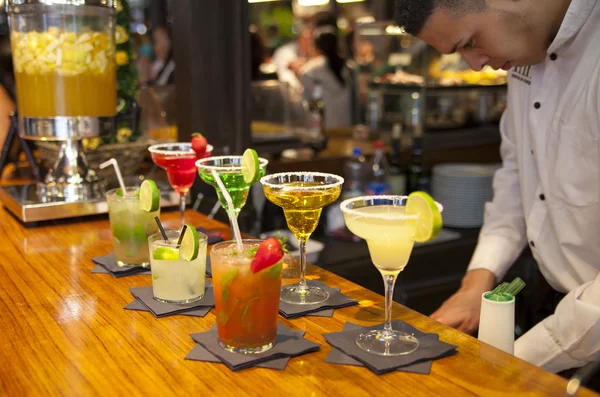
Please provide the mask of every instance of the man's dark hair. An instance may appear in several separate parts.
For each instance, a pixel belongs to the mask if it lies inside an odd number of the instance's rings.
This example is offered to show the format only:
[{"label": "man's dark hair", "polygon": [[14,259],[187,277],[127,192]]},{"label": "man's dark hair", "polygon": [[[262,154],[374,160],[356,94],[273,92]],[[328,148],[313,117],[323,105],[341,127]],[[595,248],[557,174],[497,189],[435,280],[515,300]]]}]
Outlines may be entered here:
[{"label": "man's dark hair", "polygon": [[485,7],[485,0],[396,0],[396,22],[398,26],[403,27],[406,32],[413,35],[419,34],[435,9],[439,7],[450,11],[454,14],[460,14],[469,11],[479,11]]}]

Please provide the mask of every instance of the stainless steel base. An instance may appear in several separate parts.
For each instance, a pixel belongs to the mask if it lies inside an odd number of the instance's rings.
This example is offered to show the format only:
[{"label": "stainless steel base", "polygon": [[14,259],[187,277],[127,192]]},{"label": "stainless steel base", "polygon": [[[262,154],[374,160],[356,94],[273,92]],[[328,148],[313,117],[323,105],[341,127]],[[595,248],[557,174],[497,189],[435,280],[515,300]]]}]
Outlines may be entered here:
[{"label": "stainless steel base", "polygon": [[[20,185],[0,187],[0,200],[8,210],[24,223],[88,216],[107,213],[108,209],[105,194],[94,193],[92,196],[85,200],[77,201],[66,201],[63,199],[48,199],[47,196],[42,196],[38,193],[39,187],[35,184],[30,184],[26,185]],[[175,192],[159,186],[161,190],[161,208],[179,206],[179,195]]]},{"label": "stainless steel base", "polygon": [[52,141],[75,140],[108,135],[115,132],[115,117],[67,117],[57,116],[49,118],[41,118],[19,117],[19,129],[21,136],[27,139]]}]

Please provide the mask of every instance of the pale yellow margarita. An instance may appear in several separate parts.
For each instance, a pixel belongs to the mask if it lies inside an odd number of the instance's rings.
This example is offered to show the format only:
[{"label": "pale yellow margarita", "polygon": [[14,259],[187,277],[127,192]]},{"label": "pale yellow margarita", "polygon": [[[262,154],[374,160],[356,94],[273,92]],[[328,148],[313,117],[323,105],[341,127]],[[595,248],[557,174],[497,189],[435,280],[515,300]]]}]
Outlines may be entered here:
[{"label": "pale yellow margarita", "polygon": [[406,215],[404,206],[382,205],[352,209],[352,211],[344,213],[345,221],[349,230],[356,235],[366,240],[373,263],[383,273],[398,273],[406,267],[413,248],[416,224],[414,215]]}]

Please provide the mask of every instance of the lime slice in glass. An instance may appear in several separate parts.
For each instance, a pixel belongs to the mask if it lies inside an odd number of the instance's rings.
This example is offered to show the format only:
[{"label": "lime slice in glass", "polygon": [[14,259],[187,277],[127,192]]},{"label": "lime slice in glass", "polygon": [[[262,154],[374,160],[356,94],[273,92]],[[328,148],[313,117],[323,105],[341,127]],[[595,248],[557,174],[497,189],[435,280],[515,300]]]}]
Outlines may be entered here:
[{"label": "lime slice in glass", "polygon": [[148,212],[152,212],[157,211],[160,207],[160,193],[154,181],[148,179],[143,181],[140,187],[140,207],[143,211]]},{"label": "lime slice in glass", "polygon": [[407,200],[405,213],[408,215],[417,215],[416,224],[415,236],[414,238],[416,242],[424,242],[432,240],[438,236],[442,228],[442,217],[437,205],[433,198],[428,193],[418,191],[410,194]]},{"label": "lime slice in glass", "polygon": [[179,251],[180,258],[184,260],[189,262],[194,260],[198,257],[199,251],[199,236],[197,230],[193,227],[189,225],[185,225],[184,235],[181,241],[181,245]]},{"label": "lime slice in glass", "polygon": [[177,250],[172,248],[166,247],[159,247],[152,252],[152,255],[153,259],[158,260],[178,260],[179,258],[179,254]]},{"label": "lime slice in glass", "polygon": [[258,155],[256,151],[250,148],[246,149],[242,157],[241,166],[241,170],[244,180],[247,184],[251,184],[257,182],[260,178],[260,163]]}]

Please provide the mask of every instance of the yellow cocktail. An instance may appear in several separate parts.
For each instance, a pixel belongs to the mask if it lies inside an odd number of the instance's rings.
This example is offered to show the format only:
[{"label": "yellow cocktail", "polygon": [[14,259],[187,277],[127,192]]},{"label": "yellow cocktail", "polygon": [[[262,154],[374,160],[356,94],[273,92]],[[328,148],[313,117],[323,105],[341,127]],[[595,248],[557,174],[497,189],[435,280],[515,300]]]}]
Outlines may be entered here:
[{"label": "yellow cocktail", "polygon": [[340,195],[344,178],[331,174],[303,172],[283,173],[266,176],[261,179],[266,197],[269,201],[282,208],[289,228],[299,240],[301,271],[300,283],[282,288],[281,300],[287,303],[300,304],[313,304],[323,302],[328,298],[329,294],[321,288],[308,286],[305,279],[306,265],[306,242],[317,227],[323,207],[327,206],[337,200]]},{"label": "yellow cocktail", "polygon": [[361,207],[345,213],[345,221],[349,230],[357,236],[366,240],[373,263],[384,274],[397,274],[403,270],[407,264],[414,245],[414,239],[416,224],[416,216],[405,215],[405,206],[383,205]]},{"label": "yellow cocktail", "polygon": [[366,240],[372,260],[382,275],[385,283],[385,324],[383,329],[370,331],[359,335],[356,344],[364,350],[378,355],[391,356],[413,353],[418,347],[420,342],[413,336],[391,328],[391,311],[394,285],[398,275],[406,266],[415,242],[423,242],[435,238],[442,226],[441,211],[442,207],[436,204],[430,196],[422,192],[417,192],[408,196],[365,196],[346,200],[341,205],[347,227],[352,233]]}]

